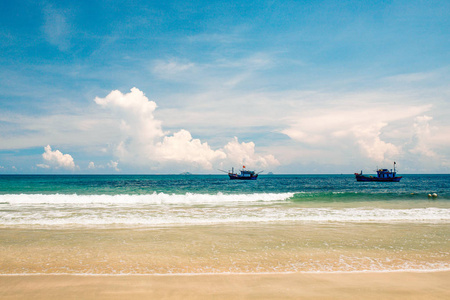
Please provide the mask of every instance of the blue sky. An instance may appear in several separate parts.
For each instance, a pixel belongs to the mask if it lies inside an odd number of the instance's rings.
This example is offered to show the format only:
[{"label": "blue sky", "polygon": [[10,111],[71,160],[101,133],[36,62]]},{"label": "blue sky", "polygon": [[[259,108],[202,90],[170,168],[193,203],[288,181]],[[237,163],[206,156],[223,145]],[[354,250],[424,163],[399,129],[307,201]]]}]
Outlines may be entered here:
[{"label": "blue sky", "polygon": [[390,167],[394,160],[402,173],[450,173],[450,1],[252,1],[40,1],[0,1],[0,173],[176,173],[188,171],[194,173],[214,173],[244,164],[251,168],[279,173],[352,173],[362,169],[369,172],[377,166]]}]

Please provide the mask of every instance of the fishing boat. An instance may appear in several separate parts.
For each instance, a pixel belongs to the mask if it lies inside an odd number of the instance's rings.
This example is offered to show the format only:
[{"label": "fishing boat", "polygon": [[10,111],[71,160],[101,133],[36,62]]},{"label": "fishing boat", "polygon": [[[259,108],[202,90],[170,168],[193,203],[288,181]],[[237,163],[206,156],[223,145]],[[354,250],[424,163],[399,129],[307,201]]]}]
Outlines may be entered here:
[{"label": "fishing boat", "polygon": [[401,180],[402,176],[396,176],[397,174],[395,167],[396,166],[396,162],[394,162],[394,168],[393,170],[383,169],[379,169],[375,172],[377,172],[377,176],[365,175],[363,175],[362,171],[359,173],[354,173],[355,176],[357,181],[367,181],[388,182],[398,182]]},{"label": "fishing boat", "polygon": [[240,170],[240,174],[234,172],[234,168],[233,167],[231,173],[229,170],[228,175],[231,180],[256,180],[258,176],[262,171],[258,173],[254,172],[256,171],[246,170],[246,166],[242,166],[244,167]]}]

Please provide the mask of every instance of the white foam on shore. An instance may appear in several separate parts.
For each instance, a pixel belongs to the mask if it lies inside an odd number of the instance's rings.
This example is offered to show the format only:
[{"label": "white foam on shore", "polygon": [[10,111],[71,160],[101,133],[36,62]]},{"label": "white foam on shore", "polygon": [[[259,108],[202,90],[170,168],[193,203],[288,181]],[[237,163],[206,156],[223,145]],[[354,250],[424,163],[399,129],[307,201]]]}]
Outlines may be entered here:
[{"label": "white foam on shore", "polygon": [[450,223],[450,209],[438,208],[408,209],[352,208],[339,209],[329,208],[289,208],[276,206],[230,207],[193,207],[189,208],[171,207],[156,208],[139,206],[127,207],[117,207],[97,208],[51,207],[39,208],[27,206],[19,208],[4,209],[0,210],[0,226],[32,225],[53,226],[105,226],[109,225],[118,226],[164,226],[203,225],[249,223],[275,223],[298,222],[317,222],[321,223],[336,222],[363,223],[391,223],[402,222],[425,223]]},{"label": "white foam on shore", "polygon": [[146,195],[110,195],[14,194],[0,195],[0,226],[27,226],[31,225],[58,226],[170,226],[248,223],[281,222],[350,222],[357,223],[372,222],[389,223],[393,222],[442,223],[450,223],[450,208],[435,207],[413,208],[347,207],[324,207],[322,203],[315,207],[304,207],[289,200],[295,193],[221,194],[195,194],[189,193],[180,195],[176,194],[154,193]]},{"label": "white foam on shore", "polygon": [[10,194],[0,195],[0,203],[5,204],[71,204],[75,205],[90,204],[128,204],[196,204],[212,204],[216,203],[221,204],[225,203],[248,202],[264,202],[281,201],[286,200],[294,196],[294,193],[264,193],[242,194],[224,194],[220,192],[215,194],[201,194],[195,193],[177,194],[157,193],[155,192],[151,194],[139,195],[129,195],[125,194],[115,195],[93,195],[61,194]]}]

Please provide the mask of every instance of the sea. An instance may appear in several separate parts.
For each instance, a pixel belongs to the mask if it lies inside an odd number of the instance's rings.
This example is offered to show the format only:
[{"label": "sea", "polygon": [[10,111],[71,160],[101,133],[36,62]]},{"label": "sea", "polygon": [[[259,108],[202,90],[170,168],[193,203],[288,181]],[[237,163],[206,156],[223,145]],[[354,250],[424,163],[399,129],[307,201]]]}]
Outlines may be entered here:
[{"label": "sea", "polygon": [[225,175],[0,175],[0,275],[70,274],[78,275],[166,275],[291,273],[378,272],[428,272],[450,270],[450,175],[404,175],[401,182],[356,182],[354,175],[260,175],[257,180],[247,181],[231,180]]}]

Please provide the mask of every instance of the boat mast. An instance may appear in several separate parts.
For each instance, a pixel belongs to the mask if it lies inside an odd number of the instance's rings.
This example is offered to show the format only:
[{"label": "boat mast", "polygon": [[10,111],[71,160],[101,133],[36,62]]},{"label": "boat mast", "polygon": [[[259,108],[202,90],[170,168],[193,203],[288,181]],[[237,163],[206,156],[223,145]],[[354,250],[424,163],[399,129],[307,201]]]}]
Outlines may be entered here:
[{"label": "boat mast", "polygon": [[394,173],[396,172],[395,165],[396,167],[396,162],[394,160]]}]

